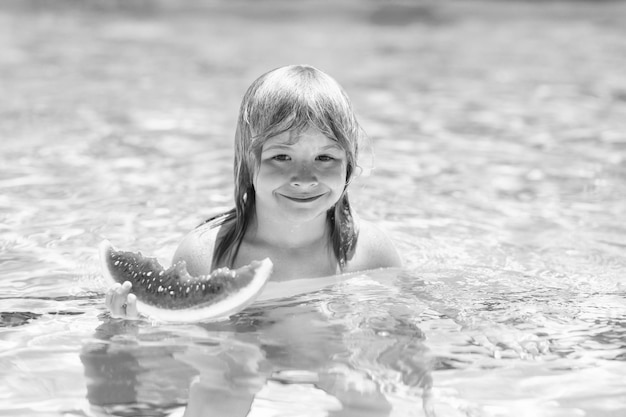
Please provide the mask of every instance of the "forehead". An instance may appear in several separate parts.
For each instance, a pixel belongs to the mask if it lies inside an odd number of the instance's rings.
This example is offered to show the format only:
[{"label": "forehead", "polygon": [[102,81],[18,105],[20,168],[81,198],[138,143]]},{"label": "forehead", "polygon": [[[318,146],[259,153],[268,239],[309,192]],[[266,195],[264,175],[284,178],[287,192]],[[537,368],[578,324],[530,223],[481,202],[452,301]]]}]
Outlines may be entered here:
[{"label": "forehead", "polygon": [[288,131],[274,136],[265,141],[263,145],[263,151],[274,147],[312,146],[310,147],[329,148],[337,148],[343,150],[337,141],[329,138],[319,131],[311,128],[300,131]]}]

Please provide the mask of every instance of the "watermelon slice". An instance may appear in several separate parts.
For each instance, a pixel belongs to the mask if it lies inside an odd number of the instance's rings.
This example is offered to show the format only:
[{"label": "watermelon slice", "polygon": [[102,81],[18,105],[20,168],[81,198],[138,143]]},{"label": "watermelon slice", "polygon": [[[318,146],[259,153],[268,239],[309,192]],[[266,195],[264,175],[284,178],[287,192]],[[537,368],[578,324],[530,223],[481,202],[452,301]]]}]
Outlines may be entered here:
[{"label": "watermelon slice", "polygon": [[203,321],[214,321],[225,319],[242,310],[256,299],[269,279],[273,266],[271,261],[267,258],[261,261],[255,261],[248,265],[235,270],[224,268],[218,269],[205,276],[192,276],[188,273],[185,262],[179,262],[166,269],[161,266],[156,258],[146,257],[141,254],[116,250],[106,239],[100,245],[100,256],[104,276],[110,280],[112,284],[130,281],[132,285],[131,292],[136,295],[139,312],[157,320],[182,322]]}]

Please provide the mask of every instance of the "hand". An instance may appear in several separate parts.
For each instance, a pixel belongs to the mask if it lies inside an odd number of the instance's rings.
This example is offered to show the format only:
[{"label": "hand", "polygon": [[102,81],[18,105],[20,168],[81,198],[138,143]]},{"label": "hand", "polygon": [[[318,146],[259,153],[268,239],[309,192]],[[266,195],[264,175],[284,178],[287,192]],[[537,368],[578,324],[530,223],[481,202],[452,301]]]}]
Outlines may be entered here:
[{"label": "hand", "polygon": [[112,317],[118,318],[137,319],[140,317],[137,308],[137,303],[136,296],[130,293],[132,285],[128,280],[122,284],[117,283],[110,288],[109,289],[106,294],[105,304],[110,311]]}]

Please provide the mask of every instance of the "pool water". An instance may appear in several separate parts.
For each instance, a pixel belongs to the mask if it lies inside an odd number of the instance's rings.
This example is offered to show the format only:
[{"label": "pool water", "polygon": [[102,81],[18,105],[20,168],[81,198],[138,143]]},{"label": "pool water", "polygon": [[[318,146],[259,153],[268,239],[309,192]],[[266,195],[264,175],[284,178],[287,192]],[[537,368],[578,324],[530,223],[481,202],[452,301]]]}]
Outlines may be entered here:
[{"label": "pool water", "polygon": [[[521,2],[511,1],[383,2],[189,1],[184,8],[168,1],[86,2],[5,1],[0,7],[0,241],[0,416],[517,416],[620,416],[626,413],[626,78],[625,4],[617,2]],[[378,221],[393,237],[404,260],[404,268],[366,272],[315,292],[257,303],[225,322],[182,325],[110,319],[104,307],[105,286],[98,267],[97,244],[105,237],[121,248],[157,256],[166,264],[184,234],[210,215],[232,206],[232,140],[238,104],[247,86],[260,74],[281,64],[310,62],[334,76],[351,95],[375,156],[371,173],[352,184],[351,199],[362,217]]]}]

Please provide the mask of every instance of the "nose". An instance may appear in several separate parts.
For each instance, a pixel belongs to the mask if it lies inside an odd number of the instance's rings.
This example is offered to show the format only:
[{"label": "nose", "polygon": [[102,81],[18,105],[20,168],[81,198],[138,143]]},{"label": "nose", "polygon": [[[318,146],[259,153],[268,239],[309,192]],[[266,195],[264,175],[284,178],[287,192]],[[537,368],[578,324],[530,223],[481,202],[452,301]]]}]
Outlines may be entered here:
[{"label": "nose", "polygon": [[309,188],[314,187],[318,185],[318,179],[316,174],[309,167],[305,166],[301,166],[293,174],[291,178],[290,183],[293,187],[304,188]]}]

